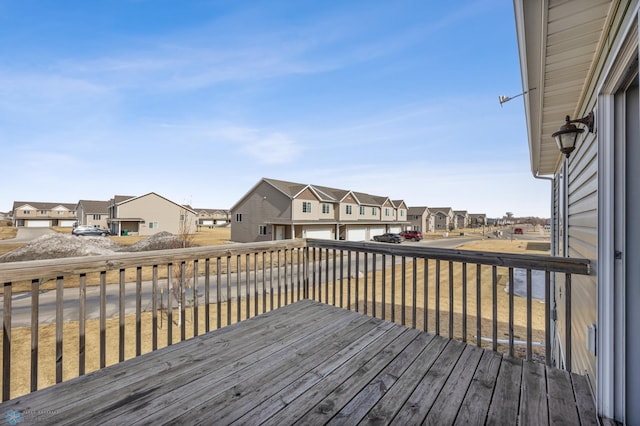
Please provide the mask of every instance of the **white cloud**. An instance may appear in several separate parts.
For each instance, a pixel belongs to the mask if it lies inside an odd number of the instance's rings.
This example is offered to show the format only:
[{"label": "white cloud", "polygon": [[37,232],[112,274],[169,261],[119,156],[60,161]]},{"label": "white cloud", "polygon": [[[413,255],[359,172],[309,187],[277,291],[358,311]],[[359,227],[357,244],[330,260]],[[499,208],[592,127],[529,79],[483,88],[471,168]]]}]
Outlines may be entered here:
[{"label": "white cloud", "polygon": [[284,164],[292,162],[298,157],[301,152],[300,146],[293,140],[286,135],[279,133],[272,133],[265,135],[257,135],[257,138],[247,143],[242,149],[243,152],[261,163],[270,165],[277,164]]}]

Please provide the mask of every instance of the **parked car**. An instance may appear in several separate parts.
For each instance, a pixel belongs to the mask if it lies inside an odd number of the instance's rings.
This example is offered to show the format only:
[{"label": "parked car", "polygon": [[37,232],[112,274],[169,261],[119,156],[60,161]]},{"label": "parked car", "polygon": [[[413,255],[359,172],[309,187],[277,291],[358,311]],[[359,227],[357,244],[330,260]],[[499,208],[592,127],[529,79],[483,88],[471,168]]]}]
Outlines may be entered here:
[{"label": "parked car", "polygon": [[423,235],[420,231],[412,230],[408,230],[406,231],[400,232],[400,234],[398,234],[406,239],[408,239],[414,241],[419,241],[423,239]]},{"label": "parked car", "polygon": [[401,243],[404,239],[405,238],[399,235],[400,234],[392,233],[385,233],[385,234],[374,236],[374,241],[380,242],[397,243]]},{"label": "parked car", "polygon": [[72,230],[72,235],[79,236],[106,236],[111,234],[108,230],[98,227],[90,225],[82,225],[77,227]]},{"label": "parked car", "polygon": [[514,234],[520,234],[522,235],[524,233],[522,228],[515,228],[514,230]]}]

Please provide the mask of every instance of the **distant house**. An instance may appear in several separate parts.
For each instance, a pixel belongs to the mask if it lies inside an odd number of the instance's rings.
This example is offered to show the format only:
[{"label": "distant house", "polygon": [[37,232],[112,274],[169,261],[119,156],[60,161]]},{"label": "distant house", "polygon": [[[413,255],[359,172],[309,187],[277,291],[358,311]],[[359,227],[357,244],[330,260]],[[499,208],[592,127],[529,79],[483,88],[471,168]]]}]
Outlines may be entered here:
[{"label": "distant house", "polygon": [[109,201],[84,200],[80,200],[76,206],[76,211],[78,224],[83,225],[93,225],[102,228],[108,228],[109,208]]},{"label": "distant house", "polygon": [[469,214],[470,221],[470,225],[472,228],[486,226],[487,224],[487,219],[486,214],[482,213],[473,213]]},{"label": "distant house", "polygon": [[419,231],[427,233],[431,233],[435,232],[435,216],[428,207],[408,207],[408,220],[410,223],[410,229]]},{"label": "distant house", "polygon": [[467,228],[469,225],[469,216],[467,211],[465,210],[454,210],[455,229],[456,228]]},{"label": "distant house", "polygon": [[73,227],[77,220],[75,208],[76,204],[49,202],[34,202],[16,201],[13,203],[12,216],[12,220],[15,227]]},{"label": "distant house", "polygon": [[165,231],[175,234],[180,234],[184,232],[192,232],[196,231],[197,215],[191,208],[179,204],[155,193],[152,192],[136,197],[116,196],[108,202],[109,217],[108,221],[110,232],[115,235],[139,235],[146,236]]},{"label": "distant house", "polygon": [[210,227],[228,225],[230,221],[230,211],[223,209],[215,209],[195,208],[193,209],[197,214],[197,226]]},{"label": "distant house", "polygon": [[436,231],[448,231],[456,228],[456,224],[454,218],[454,213],[451,207],[434,207],[430,209],[434,217],[434,225]]},{"label": "distant house", "polygon": [[240,242],[264,241],[297,238],[341,239],[355,241],[364,241],[386,232],[400,232],[407,223],[407,205],[401,200],[392,200],[388,197],[372,195],[349,190],[263,178],[240,199],[231,209],[231,240]]}]

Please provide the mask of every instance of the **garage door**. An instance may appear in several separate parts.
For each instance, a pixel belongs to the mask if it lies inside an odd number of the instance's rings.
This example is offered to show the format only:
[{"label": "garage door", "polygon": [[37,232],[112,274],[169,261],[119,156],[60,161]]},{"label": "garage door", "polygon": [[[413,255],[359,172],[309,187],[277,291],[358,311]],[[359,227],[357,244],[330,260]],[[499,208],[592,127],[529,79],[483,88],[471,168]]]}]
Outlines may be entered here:
[{"label": "garage door", "polygon": [[385,233],[385,227],[383,226],[372,226],[371,228],[370,226],[370,231],[369,236],[371,240],[372,240],[374,236],[381,235]]},{"label": "garage door", "polygon": [[389,232],[392,233],[397,233],[401,232],[401,226],[390,226],[389,228]]},{"label": "garage door", "polygon": [[352,241],[365,241],[366,239],[366,227],[357,227],[353,228],[349,228],[347,232],[347,240]]},{"label": "garage door", "polygon": [[311,228],[305,230],[306,238],[327,239],[333,239],[331,231],[331,228]]},{"label": "garage door", "polygon": [[72,227],[75,225],[76,221],[74,220],[64,220],[60,221],[60,226],[63,227]]},{"label": "garage door", "polygon": [[49,221],[47,220],[29,220],[27,223],[26,227],[36,228],[36,227],[40,228],[45,227],[49,227]]}]

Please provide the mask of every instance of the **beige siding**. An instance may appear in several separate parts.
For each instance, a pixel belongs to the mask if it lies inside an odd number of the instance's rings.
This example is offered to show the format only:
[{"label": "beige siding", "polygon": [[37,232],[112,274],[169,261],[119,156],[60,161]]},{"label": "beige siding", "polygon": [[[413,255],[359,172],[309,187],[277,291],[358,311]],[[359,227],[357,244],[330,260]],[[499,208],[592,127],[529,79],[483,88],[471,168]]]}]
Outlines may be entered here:
[{"label": "beige siding", "polygon": [[[263,181],[240,203],[231,212],[231,240],[238,242],[268,241],[275,239],[275,228],[267,223],[279,220],[286,221],[291,221],[292,215],[292,203],[291,199],[275,188]],[[285,229],[285,238],[292,238],[291,225],[282,225]],[[267,226],[267,235],[259,235],[259,229],[260,225]],[[236,216],[242,214],[242,221],[238,222]]]},{"label": "beige siding", "polygon": [[[195,231],[196,221],[196,217],[194,213],[189,212],[182,207],[156,194],[152,193],[124,203],[118,206],[118,218],[142,218],[146,222],[139,224],[138,235],[152,235],[164,231],[174,234],[179,234],[183,231],[181,228],[181,215],[186,215],[186,226],[190,228],[190,231]],[[149,223],[157,223],[158,228],[150,228]]]}]

